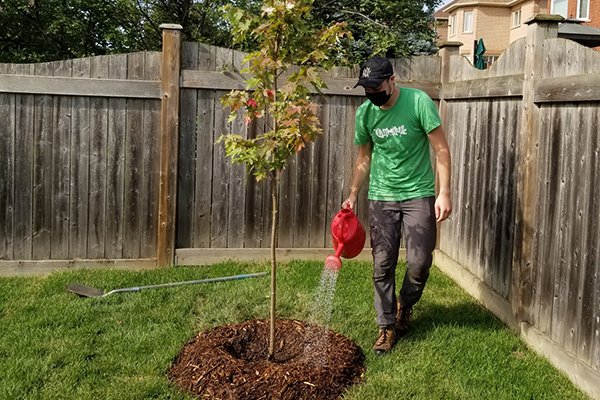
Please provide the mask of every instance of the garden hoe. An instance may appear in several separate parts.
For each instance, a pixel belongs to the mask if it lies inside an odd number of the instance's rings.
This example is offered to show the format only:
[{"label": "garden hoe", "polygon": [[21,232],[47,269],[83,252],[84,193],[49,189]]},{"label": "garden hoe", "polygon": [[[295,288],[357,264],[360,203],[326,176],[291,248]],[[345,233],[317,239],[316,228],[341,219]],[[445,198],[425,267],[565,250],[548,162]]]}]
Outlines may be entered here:
[{"label": "garden hoe", "polygon": [[223,281],[236,280],[263,276],[267,274],[266,272],[261,272],[257,273],[245,274],[231,276],[212,278],[197,280],[185,281],[152,285],[115,289],[105,293],[104,290],[91,287],[79,284],[70,284],[65,288],[70,292],[74,293],[82,297],[105,297],[115,293],[130,292],[138,292],[142,290],[163,288],[170,287],[203,283],[219,282]]}]

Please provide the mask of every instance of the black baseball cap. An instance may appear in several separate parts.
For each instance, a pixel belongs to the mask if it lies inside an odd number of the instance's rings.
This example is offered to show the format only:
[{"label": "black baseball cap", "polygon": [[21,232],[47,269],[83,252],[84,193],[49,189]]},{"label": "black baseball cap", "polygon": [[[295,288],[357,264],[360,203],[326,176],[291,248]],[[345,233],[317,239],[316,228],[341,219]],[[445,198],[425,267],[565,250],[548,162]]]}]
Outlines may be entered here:
[{"label": "black baseball cap", "polygon": [[368,88],[377,88],[382,82],[390,77],[394,74],[391,62],[386,58],[375,56],[366,61],[361,67],[360,70],[359,80],[354,87],[361,86]]}]

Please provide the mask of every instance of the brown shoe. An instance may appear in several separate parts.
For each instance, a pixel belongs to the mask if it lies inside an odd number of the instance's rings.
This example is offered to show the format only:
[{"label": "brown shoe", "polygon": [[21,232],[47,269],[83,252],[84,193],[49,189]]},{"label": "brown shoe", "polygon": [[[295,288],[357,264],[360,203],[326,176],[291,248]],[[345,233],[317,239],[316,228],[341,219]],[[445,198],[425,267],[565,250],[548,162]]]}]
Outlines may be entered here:
[{"label": "brown shoe", "polygon": [[397,335],[401,336],[407,333],[410,327],[410,323],[412,319],[412,314],[413,310],[412,306],[404,306],[398,301],[397,307],[398,307],[395,324],[394,325]]},{"label": "brown shoe", "polygon": [[381,328],[379,331],[379,335],[374,345],[373,344],[373,349],[376,353],[381,354],[388,352],[392,349],[395,343],[396,339],[396,335],[395,330],[393,326],[390,326],[386,328]]}]

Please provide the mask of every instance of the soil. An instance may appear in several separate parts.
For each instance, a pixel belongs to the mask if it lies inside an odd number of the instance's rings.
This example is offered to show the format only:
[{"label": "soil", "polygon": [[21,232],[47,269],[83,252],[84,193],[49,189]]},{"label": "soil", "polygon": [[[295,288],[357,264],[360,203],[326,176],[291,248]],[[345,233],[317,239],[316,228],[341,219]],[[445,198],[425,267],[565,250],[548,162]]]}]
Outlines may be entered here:
[{"label": "soil", "polygon": [[199,398],[256,400],[261,399],[338,399],[347,387],[362,381],[364,372],[364,356],[360,348],[349,339],[326,328],[296,320],[276,320],[276,340],[275,353],[272,361],[268,361],[269,320],[251,320],[240,324],[221,326],[200,333],[185,346],[169,370],[169,377],[177,386]]}]

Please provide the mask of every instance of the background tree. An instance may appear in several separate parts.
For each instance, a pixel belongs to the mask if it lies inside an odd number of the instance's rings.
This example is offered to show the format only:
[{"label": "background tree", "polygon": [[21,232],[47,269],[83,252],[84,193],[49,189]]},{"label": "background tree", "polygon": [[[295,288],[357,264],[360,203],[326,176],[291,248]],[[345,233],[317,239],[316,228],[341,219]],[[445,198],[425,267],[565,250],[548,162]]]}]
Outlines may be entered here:
[{"label": "background tree", "polygon": [[[251,36],[234,42],[231,24],[225,19],[221,6],[230,5],[256,15],[261,5],[260,0],[0,0],[0,23],[3,28],[0,32],[0,62],[37,62],[113,53],[121,53],[145,50],[160,50],[161,42],[160,23],[177,23],[183,26],[183,40],[196,41],[229,48],[234,47],[246,51],[257,50],[257,41]],[[436,51],[434,26],[430,15],[441,0],[314,0],[312,13],[307,22],[313,26],[320,26],[338,22],[346,22],[354,39],[345,39],[345,50],[339,53],[335,61],[337,65],[352,65],[360,63],[373,54],[381,54],[390,57],[397,57],[420,54],[430,54]]]},{"label": "background tree", "polygon": [[348,65],[359,64],[371,55],[377,54],[392,58],[404,57],[412,55],[433,54],[437,51],[435,30],[432,15],[436,7],[441,4],[441,0],[315,0],[315,17],[326,23],[345,21],[352,34],[352,39],[348,40],[346,50],[343,55],[344,63]]},{"label": "background tree", "polygon": [[[231,107],[230,122],[241,117],[247,127],[255,120],[263,120],[267,127],[266,132],[259,134],[254,138],[247,138],[240,134],[230,134],[222,136],[219,141],[224,143],[227,156],[234,162],[245,164],[258,181],[268,177],[271,185],[272,213],[271,242],[271,290],[269,360],[274,358],[276,308],[276,252],[278,236],[278,187],[280,173],[292,155],[302,150],[308,142],[312,142],[322,131],[316,112],[318,107],[311,99],[311,87],[318,91],[326,85],[318,76],[318,67],[330,68],[334,59],[331,54],[339,47],[340,40],[346,35],[344,23],[338,23],[326,28],[317,29],[310,17],[313,0],[265,0],[258,16],[253,15],[239,8],[226,7],[228,20],[231,24],[234,39],[237,43],[255,40],[258,47],[243,60],[248,65],[243,71],[251,76],[246,82],[246,90],[233,90],[221,99],[224,106]],[[287,72],[293,65],[295,71]]]},{"label": "background tree", "polygon": [[135,4],[128,0],[0,0],[0,24],[2,28],[0,35],[0,62],[32,62],[49,61],[112,53],[124,53],[152,47],[153,43],[148,42],[143,22]]}]

